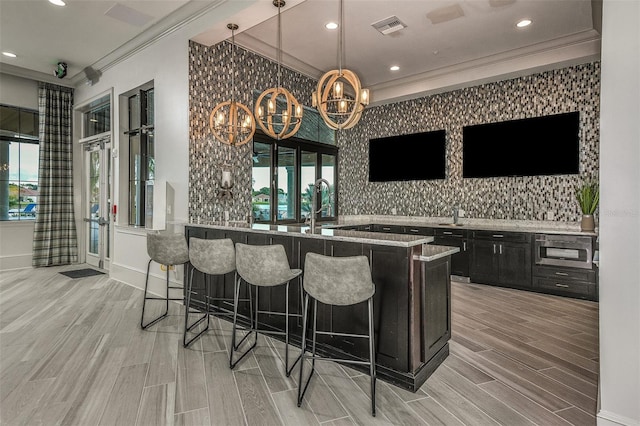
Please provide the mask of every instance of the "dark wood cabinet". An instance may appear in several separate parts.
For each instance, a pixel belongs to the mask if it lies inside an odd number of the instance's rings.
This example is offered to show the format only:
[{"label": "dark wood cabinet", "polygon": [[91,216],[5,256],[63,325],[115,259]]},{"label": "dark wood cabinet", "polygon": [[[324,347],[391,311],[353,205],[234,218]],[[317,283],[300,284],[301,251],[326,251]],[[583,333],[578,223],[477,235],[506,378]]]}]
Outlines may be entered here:
[{"label": "dark wood cabinet", "polygon": [[429,236],[433,236],[435,231],[434,228],[429,227],[413,226],[406,226],[404,227],[403,228],[403,233],[407,234],[420,235]]},{"label": "dark wood cabinet", "polygon": [[485,231],[472,231],[472,235],[470,255],[470,278],[472,282],[528,289],[532,289],[532,242],[531,235],[527,233],[513,233]]},{"label": "dark wood cabinet", "polygon": [[[422,253],[422,245],[404,246],[333,240],[329,237],[309,236],[276,232],[262,232],[200,227],[194,225],[186,227],[186,235],[202,238],[230,238],[235,242],[254,244],[282,244],[285,248],[292,268],[304,269],[306,254],[312,252],[336,257],[362,255],[368,256],[376,291],[374,298],[374,323],[377,367],[380,378],[413,391],[420,387],[448,354],[448,341],[450,337],[450,258],[446,257],[430,262],[413,259]],[[317,318],[319,330],[350,334],[367,334],[368,314],[366,302],[352,306],[330,306],[318,304]],[[317,343],[318,354],[364,360],[368,358],[368,340],[349,336],[319,335]],[[283,311],[285,300],[284,286],[260,289],[259,304],[261,309]],[[290,313],[301,313],[301,279],[290,282],[289,303]],[[260,318],[260,325],[282,331],[285,325],[282,316],[262,314]],[[213,290],[228,297],[233,297],[233,274],[222,278],[209,277],[223,282],[223,286],[212,286]],[[299,344],[302,332],[301,317],[295,317],[289,322],[292,343]],[[200,274],[199,289],[205,290],[204,277]],[[240,313],[248,314],[248,307],[240,306]],[[241,297],[246,294],[242,285]]]},{"label": "dark wood cabinet", "polygon": [[434,230],[434,244],[439,245],[457,247],[461,250],[451,256],[451,274],[463,277],[469,277],[469,257],[467,231],[459,229],[454,230],[438,228]]},{"label": "dark wood cabinet", "polygon": [[403,234],[404,232],[404,226],[398,225],[387,225],[375,224],[371,226],[371,231],[374,232],[381,232],[388,233]]},{"label": "dark wood cabinet", "polygon": [[535,290],[547,293],[584,299],[598,301],[597,275],[595,270],[574,268],[536,265],[534,269],[533,286]]}]

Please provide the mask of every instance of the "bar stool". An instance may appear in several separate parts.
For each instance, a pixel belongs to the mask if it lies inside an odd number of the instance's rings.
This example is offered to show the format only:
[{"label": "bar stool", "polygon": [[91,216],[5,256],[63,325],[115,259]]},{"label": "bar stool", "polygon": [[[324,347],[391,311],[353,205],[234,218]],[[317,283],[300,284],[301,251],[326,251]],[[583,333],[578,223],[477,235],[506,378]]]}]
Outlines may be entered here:
[{"label": "bar stool", "polygon": [[[315,371],[315,361],[320,360],[354,364],[369,365],[371,381],[371,408],[372,416],[376,416],[375,395],[376,373],[375,363],[373,309],[373,297],[375,293],[375,286],[372,279],[367,256],[334,257],[326,256],[315,253],[307,253],[305,260],[305,269],[303,279],[304,298],[301,361],[298,394],[298,407],[300,407],[305,393]],[[317,308],[318,302],[328,305],[339,306],[346,306],[353,305],[368,301],[368,334],[355,334],[321,331],[317,331]],[[329,358],[316,356],[316,334],[350,337],[369,338],[369,361]],[[308,310],[310,297],[314,299],[312,341],[312,355],[305,354]],[[304,359],[312,358],[312,371],[303,387],[303,373]]]},{"label": "bar stool", "polygon": [[[259,246],[236,243],[236,269],[239,276],[237,282],[234,304],[234,312],[232,338],[232,342],[230,350],[230,368],[232,369],[257,345],[258,331],[269,334],[284,335],[286,347],[285,352],[285,371],[287,378],[301,357],[298,357],[291,367],[289,367],[289,320],[290,316],[289,311],[289,284],[291,280],[297,277],[303,272],[299,269],[291,269],[284,246],[280,245],[263,245]],[[247,336],[254,332],[255,338],[253,345],[249,348],[234,362],[233,357],[234,349],[237,349],[236,340],[237,316],[240,285],[242,280],[249,285],[249,297],[251,297],[251,290],[255,288],[255,302],[254,319],[251,323]],[[272,287],[286,284],[285,295],[285,312],[261,311],[259,307],[259,287]],[[259,329],[258,314],[285,315],[285,332]]]},{"label": "bar stool", "polygon": [[[170,286],[169,281],[169,267],[187,263],[189,261],[188,246],[185,238],[183,234],[163,233],[147,233],[147,252],[150,258],[147,267],[142,312],[140,325],[144,330],[167,316],[170,300],[177,301],[183,301],[185,297],[175,298],[170,297],[170,289],[183,289],[183,286]],[[150,267],[152,261],[167,266],[166,277],[166,297],[148,296],[148,286]],[[145,324],[144,321],[144,315],[147,300],[164,300],[166,303],[165,312],[158,317]]]},{"label": "bar stool", "polygon": [[[233,298],[215,298],[210,296],[210,283],[208,279],[208,275],[224,275],[235,271],[236,264],[234,242],[230,239],[211,239],[207,240],[193,237],[189,238],[189,258],[192,268],[189,278],[186,294],[185,313],[185,325],[183,339],[183,346],[186,347],[208,330],[210,325],[211,301],[217,300],[233,303]],[[193,294],[197,294],[193,291],[193,275],[196,270],[200,272],[204,275],[205,283],[205,304],[206,308],[203,316],[189,326],[189,316],[191,312],[191,299]],[[187,336],[189,331],[206,319],[208,325],[196,335],[187,341]],[[219,315],[233,315],[232,311],[223,312]],[[236,282],[234,277],[234,295]]]}]

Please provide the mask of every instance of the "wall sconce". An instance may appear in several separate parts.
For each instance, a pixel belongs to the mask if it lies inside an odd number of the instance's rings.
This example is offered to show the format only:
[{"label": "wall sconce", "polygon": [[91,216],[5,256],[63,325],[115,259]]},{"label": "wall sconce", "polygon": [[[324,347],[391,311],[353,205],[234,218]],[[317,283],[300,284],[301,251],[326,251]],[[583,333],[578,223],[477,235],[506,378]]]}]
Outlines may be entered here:
[{"label": "wall sconce", "polygon": [[221,167],[221,175],[220,179],[218,197],[222,200],[231,200],[233,197],[232,193],[233,183],[231,173],[231,165],[227,163],[223,163]]}]

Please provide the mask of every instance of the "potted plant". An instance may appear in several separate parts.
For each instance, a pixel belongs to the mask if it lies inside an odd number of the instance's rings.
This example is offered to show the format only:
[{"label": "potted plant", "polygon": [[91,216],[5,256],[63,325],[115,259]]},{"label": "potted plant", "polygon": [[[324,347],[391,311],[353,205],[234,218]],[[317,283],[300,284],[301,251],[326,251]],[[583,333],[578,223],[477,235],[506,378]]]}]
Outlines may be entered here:
[{"label": "potted plant", "polygon": [[599,202],[599,188],[597,182],[586,182],[576,190],[576,197],[582,213],[581,226],[581,230],[591,232],[595,230],[594,214]]}]

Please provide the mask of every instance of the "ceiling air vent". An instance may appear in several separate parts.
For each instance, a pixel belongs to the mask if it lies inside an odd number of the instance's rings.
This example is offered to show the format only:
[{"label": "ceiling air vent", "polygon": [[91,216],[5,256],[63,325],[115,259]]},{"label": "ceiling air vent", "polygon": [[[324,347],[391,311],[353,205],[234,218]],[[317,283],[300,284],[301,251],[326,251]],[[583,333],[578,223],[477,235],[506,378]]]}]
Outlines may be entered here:
[{"label": "ceiling air vent", "polygon": [[384,35],[387,35],[398,31],[403,29],[408,26],[402,22],[397,16],[392,16],[371,24],[375,29]]}]

